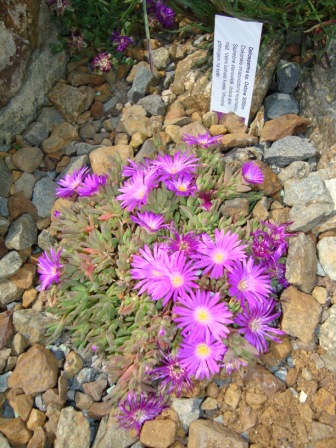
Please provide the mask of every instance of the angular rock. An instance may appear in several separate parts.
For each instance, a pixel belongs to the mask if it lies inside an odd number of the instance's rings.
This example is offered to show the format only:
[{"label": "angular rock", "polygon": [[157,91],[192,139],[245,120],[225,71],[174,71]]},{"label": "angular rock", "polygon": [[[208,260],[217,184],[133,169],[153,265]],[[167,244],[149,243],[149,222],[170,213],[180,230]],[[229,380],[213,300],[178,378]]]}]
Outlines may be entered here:
[{"label": "angular rock", "polygon": [[0,430],[6,437],[13,447],[17,447],[26,446],[32,435],[32,434],[26,427],[23,421],[19,418],[12,419],[12,418],[7,419],[5,418],[0,418]]},{"label": "angular rock", "polygon": [[40,344],[35,344],[24,354],[20,358],[8,382],[9,387],[14,388],[22,388],[27,395],[33,395],[47,390],[54,387],[57,383],[58,369],[58,362],[54,355],[48,350]]},{"label": "angular rock", "polygon": [[289,246],[286,264],[286,278],[289,283],[306,293],[311,293],[316,281],[316,270],[317,264],[316,249],[311,239],[301,232],[297,236],[289,239]]},{"label": "angular rock", "polygon": [[35,183],[35,177],[31,174],[24,172],[15,183],[14,186],[15,192],[17,192],[22,191],[26,199],[31,199],[34,185]]},{"label": "angular rock", "polygon": [[298,102],[294,98],[287,94],[283,93],[275,93],[270,95],[265,98],[265,114],[269,119],[273,119],[283,115],[292,114],[298,114],[299,110],[299,106]]},{"label": "angular rock", "polygon": [[0,197],[0,216],[5,217],[7,217],[9,215],[8,206],[8,199],[6,198]]},{"label": "angular rock", "polygon": [[47,139],[43,141],[42,148],[44,152],[48,154],[57,152],[73,141],[75,140],[79,140],[79,137],[76,128],[69,123],[65,122],[59,125],[55,126],[51,134]]},{"label": "angular rock", "polygon": [[5,241],[6,247],[9,249],[21,250],[26,249],[30,247],[34,244],[37,237],[37,229],[34,218],[31,214],[24,214],[11,224],[8,234]]},{"label": "angular rock", "polygon": [[31,213],[37,220],[38,216],[37,210],[34,204],[29,200],[25,196],[23,191],[19,191],[19,192],[14,194],[9,198],[8,202],[8,206],[11,219],[15,219],[25,213]]},{"label": "angular rock", "polygon": [[0,157],[0,196],[3,197],[8,197],[12,183],[13,183],[13,177],[11,173],[9,171],[6,165],[4,160]]},{"label": "angular rock", "polygon": [[55,448],[72,448],[76,446],[83,448],[90,448],[90,428],[89,421],[85,418],[81,412],[76,412],[73,407],[67,407],[62,409],[58,423],[55,444]]},{"label": "angular rock", "polygon": [[72,157],[70,160],[69,164],[63,169],[60,176],[56,179],[57,181],[61,178],[64,178],[66,174],[71,174],[76,170],[78,170],[83,167],[88,165],[89,164],[89,160],[88,156],[85,154],[76,157]]},{"label": "angular rock", "polygon": [[299,180],[292,180],[285,182],[284,187],[284,202],[288,205],[292,206],[296,204],[300,204],[309,205],[313,203],[325,204],[329,204],[333,205],[333,201],[331,196],[326,186],[324,181],[318,177],[310,177]]},{"label": "angular rock", "polygon": [[1,349],[6,346],[8,342],[12,339],[14,331],[12,318],[12,314],[9,310],[4,312],[0,313],[0,349]]},{"label": "angular rock", "polygon": [[132,158],[133,154],[133,149],[131,145],[117,145],[115,146],[103,146],[92,151],[89,156],[92,169],[94,173],[98,175],[102,174],[106,174],[109,168],[115,165],[113,158],[115,156],[119,156],[125,164],[128,158]]},{"label": "angular rock", "polygon": [[142,444],[151,448],[168,448],[174,442],[176,434],[177,428],[176,423],[170,420],[155,420],[151,421],[146,421],[143,426],[141,432],[140,437],[140,441]]},{"label": "angular rock", "polygon": [[336,357],[336,305],[334,305],[328,309],[329,313],[329,317],[322,324],[318,335],[319,341],[320,346],[325,350],[326,350],[328,355]]},{"label": "angular rock", "polygon": [[270,396],[277,393],[285,390],[286,388],[285,384],[272,374],[269,370],[265,368],[260,365],[256,365],[249,368],[246,373],[243,379],[246,388],[252,387],[266,396]]},{"label": "angular rock", "polygon": [[37,207],[38,214],[41,218],[45,218],[50,216],[51,210],[54,204],[55,200],[55,193],[56,183],[47,176],[43,178],[36,182],[33,193],[33,197],[32,202]]},{"label": "angular rock", "polygon": [[1,257],[0,264],[0,281],[9,277],[16,273],[20,268],[22,265],[22,260],[19,254],[15,251],[11,251],[2,258]]},{"label": "angular rock", "polygon": [[231,134],[227,134],[223,136],[220,142],[222,148],[226,149],[230,149],[236,147],[243,147],[241,148],[257,145],[258,143],[258,138],[248,134],[240,133],[233,133]]},{"label": "angular rock", "polygon": [[26,130],[23,135],[25,140],[26,141],[31,145],[36,146],[40,146],[43,141],[48,137],[49,133],[49,129],[40,121],[36,122],[33,122]]},{"label": "angular rock", "polygon": [[21,297],[23,291],[19,288],[18,288],[16,284],[9,280],[4,280],[0,281],[0,306],[3,307]]},{"label": "angular rock", "polygon": [[260,137],[260,141],[265,141],[274,142],[289,136],[294,136],[298,134],[303,133],[307,130],[311,123],[310,120],[295,114],[286,114],[272,120],[267,121],[263,127],[261,131]]},{"label": "angular rock", "polygon": [[105,416],[109,414],[113,406],[113,402],[110,400],[105,400],[107,401],[99,402],[95,402],[89,407],[88,412],[88,417],[92,418],[94,420],[100,420]]},{"label": "angular rock", "polygon": [[47,436],[44,430],[41,426],[37,426],[34,432],[33,436],[28,443],[27,448],[43,448],[47,446]]},{"label": "angular rock", "polygon": [[320,320],[322,310],[321,306],[312,296],[299,291],[295,287],[291,286],[282,293],[281,298],[282,308],[283,314],[281,324],[281,329],[291,336],[299,338],[304,343],[310,345],[314,344],[315,330]]},{"label": "angular rock", "polygon": [[264,176],[264,180],[262,184],[260,184],[256,185],[256,189],[260,191],[264,191],[265,195],[267,196],[271,196],[275,193],[281,190],[281,184],[278,177],[268,165],[262,161],[256,160],[254,163],[259,167],[262,172]]},{"label": "angular rock", "polygon": [[322,387],[316,393],[313,399],[313,401],[315,408],[318,412],[325,412],[329,414],[330,415],[335,415],[335,405],[336,403],[334,395]]},{"label": "angular rock", "polygon": [[38,239],[38,244],[44,251],[48,250],[55,245],[56,241],[56,239],[50,234],[48,230],[45,229],[39,234]]},{"label": "angular rock", "polygon": [[37,121],[42,123],[48,130],[50,132],[58,125],[65,121],[64,120],[57,110],[53,107],[43,107],[38,117]]},{"label": "angular rock", "polygon": [[189,433],[188,443],[187,447],[190,448],[230,447],[239,448],[248,448],[248,442],[242,438],[239,434],[226,427],[222,424],[216,422],[205,420],[197,420],[191,423]]},{"label": "angular rock", "polygon": [[94,401],[98,401],[101,399],[102,395],[107,386],[107,380],[105,379],[101,379],[96,381],[83,384],[83,389],[85,393],[91,397]]},{"label": "angular rock", "polygon": [[0,431],[0,448],[11,448],[11,446],[10,446],[8,441],[1,433]]},{"label": "angular rock", "polygon": [[158,78],[152,74],[148,64],[144,65],[140,65],[137,69],[135,77],[132,86],[127,95],[128,100],[133,103],[136,103],[148,93],[150,86],[157,84]]},{"label": "angular rock", "polygon": [[326,237],[319,241],[317,245],[318,253],[318,257],[321,264],[325,272],[332,280],[336,281],[336,237]]},{"label": "angular rock", "polygon": [[311,170],[310,165],[306,162],[302,161],[298,161],[292,163],[288,166],[282,170],[278,176],[282,183],[290,179],[298,180],[301,179],[308,177],[309,174]]},{"label": "angular rock", "polygon": [[186,399],[182,398],[174,398],[172,401],[171,407],[175,410],[178,415],[180,421],[185,431],[188,431],[189,426],[193,421],[198,419],[200,415],[200,405],[202,400],[198,398],[190,398]]},{"label": "angular rock", "polygon": [[308,232],[321,223],[333,212],[333,204],[314,203],[309,205],[301,204],[297,204],[293,206],[289,213],[290,221],[293,221],[289,228],[293,232],[297,231]]},{"label": "angular rock", "polygon": [[28,263],[26,263],[17,273],[10,277],[10,281],[14,283],[17,287],[23,290],[27,289],[28,288],[32,285],[33,281],[36,271],[36,266]]},{"label": "angular rock", "polygon": [[22,395],[18,395],[10,400],[9,401],[10,406],[12,407],[16,415],[17,415],[25,422],[27,422],[29,416],[33,406],[33,399],[31,395],[21,394]]},{"label": "angular rock", "polygon": [[289,94],[293,93],[299,82],[301,71],[300,65],[296,63],[285,60],[280,60],[277,66],[277,70],[276,74],[277,78],[277,86],[279,92]]},{"label": "angular rock", "polygon": [[153,94],[145,97],[139,100],[137,104],[138,105],[142,106],[148,113],[155,116],[156,115],[164,115],[166,110],[166,106],[161,99],[160,95]]},{"label": "angular rock", "polygon": [[218,124],[224,125],[226,129],[227,129],[229,133],[247,133],[248,129],[241,117],[232,112],[231,112],[224,114],[219,120]]},{"label": "angular rock", "polygon": [[73,378],[82,368],[84,364],[84,363],[80,355],[75,352],[71,351],[66,357],[66,360],[64,366],[64,371],[68,379],[69,378]]},{"label": "angular rock", "polygon": [[16,331],[20,333],[28,340],[30,344],[34,344],[38,342],[45,342],[47,338],[46,334],[46,330],[47,326],[55,320],[55,316],[49,313],[45,312],[41,312],[30,309],[22,309],[14,312],[13,315],[13,320],[14,326]]},{"label": "angular rock", "polygon": [[108,417],[103,417],[100,423],[92,448],[129,448],[137,441],[138,437],[132,437],[129,432],[122,428],[118,423],[116,416],[111,412]]},{"label": "angular rock", "polygon": [[270,164],[274,164],[278,166],[284,167],[295,161],[306,160],[316,155],[316,148],[306,139],[300,137],[294,136],[290,136],[281,139],[272,144],[271,148],[265,148],[264,157],[266,163]]},{"label": "angular rock", "polygon": [[123,109],[122,115],[117,127],[117,132],[124,132],[131,137],[135,132],[141,132],[149,137],[152,135],[149,131],[149,124],[150,122],[148,117],[146,117],[146,110],[142,106],[138,105],[133,105]]},{"label": "angular rock", "polygon": [[154,66],[157,70],[161,70],[165,69],[169,58],[169,52],[165,47],[161,47],[157,49],[152,51],[152,54]]},{"label": "angular rock", "polygon": [[51,91],[48,96],[49,100],[58,111],[65,120],[71,123],[75,123],[80,113],[84,112],[85,108],[85,104],[86,96],[80,90],[76,88],[60,82],[55,85],[55,86]]},{"label": "angular rock", "polygon": [[22,171],[29,173],[33,173],[35,169],[37,169],[41,163],[43,159],[43,152],[37,147],[24,147],[16,151],[12,156],[12,161],[17,168]]}]

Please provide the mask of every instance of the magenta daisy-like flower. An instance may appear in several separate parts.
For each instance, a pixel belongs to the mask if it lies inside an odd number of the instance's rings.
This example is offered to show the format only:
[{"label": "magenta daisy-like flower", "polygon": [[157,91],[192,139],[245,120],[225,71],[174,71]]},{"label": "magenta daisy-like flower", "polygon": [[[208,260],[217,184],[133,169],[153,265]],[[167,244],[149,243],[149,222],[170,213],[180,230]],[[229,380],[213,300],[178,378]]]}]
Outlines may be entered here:
[{"label": "magenta daisy-like flower", "polygon": [[78,195],[82,197],[85,196],[91,196],[99,191],[100,186],[105,185],[107,180],[107,176],[105,175],[88,174],[85,178],[82,183],[78,188]]},{"label": "magenta daisy-like flower", "polygon": [[204,133],[206,134],[198,134],[197,137],[187,134],[185,134],[181,139],[187,143],[187,145],[198,145],[206,149],[215,144],[219,144],[222,138],[222,135],[211,136],[209,132]]},{"label": "magenta daisy-like flower", "polygon": [[174,392],[178,397],[181,395],[183,389],[191,393],[193,387],[192,382],[185,368],[181,364],[178,356],[175,356],[170,353],[166,354],[160,349],[161,355],[162,357],[160,361],[163,365],[152,370],[149,374],[152,380],[160,380],[159,388],[167,394]]},{"label": "magenta daisy-like flower", "polygon": [[215,242],[206,234],[202,234],[202,240],[199,245],[198,254],[192,258],[199,259],[194,265],[195,268],[203,269],[203,274],[210,273],[210,278],[218,279],[222,277],[224,273],[224,269],[231,271],[233,268],[235,261],[245,259],[246,257],[245,251],[246,245],[242,243],[237,234],[230,232],[224,233],[224,230],[215,229]]},{"label": "magenta daisy-like flower", "polygon": [[127,47],[133,44],[133,40],[128,36],[126,35],[122,35],[118,32],[112,32],[111,37],[112,41],[116,44],[117,44],[117,51],[123,52],[124,51],[128,48]]},{"label": "magenta daisy-like flower", "polygon": [[269,275],[265,274],[265,268],[259,265],[255,265],[252,257],[250,257],[246,260],[236,261],[231,272],[228,275],[228,281],[230,285],[229,294],[244,304],[245,300],[247,301],[249,305],[255,305],[261,302],[272,293],[271,280]]},{"label": "magenta daisy-like flower", "polygon": [[112,68],[113,66],[111,60],[111,54],[107,52],[103,52],[101,53],[100,53],[92,60],[91,65],[96,68],[98,68],[100,72],[109,72]]},{"label": "magenta daisy-like flower", "polygon": [[161,180],[172,179],[173,176],[193,173],[199,165],[198,160],[194,155],[187,152],[182,153],[179,151],[172,156],[166,155],[163,156],[159,155],[156,160],[153,161],[153,165],[158,168]]},{"label": "magenta daisy-like flower", "polygon": [[170,8],[163,2],[160,0],[148,0],[146,1],[147,5],[147,9],[148,13],[153,14],[158,22],[164,27],[166,28],[170,28],[173,26],[175,17],[175,12]]},{"label": "magenta daisy-like flower", "polygon": [[153,213],[153,212],[146,211],[142,213],[138,212],[137,214],[137,218],[136,216],[130,216],[131,219],[136,223],[147,230],[148,232],[153,233],[157,232],[159,230],[163,227],[164,223],[164,216],[162,215]]},{"label": "magenta daisy-like flower", "polygon": [[217,341],[212,336],[209,340],[192,338],[182,341],[179,353],[180,362],[185,368],[189,375],[193,376],[197,379],[211,378],[209,377],[219,372],[219,364],[222,360],[227,349],[225,345]]},{"label": "magenta daisy-like flower", "polygon": [[264,180],[264,176],[262,171],[261,170],[254,162],[250,161],[245,163],[244,163],[242,167],[242,176],[245,181],[246,182],[250,184],[262,184]]},{"label": "magenta daisy-like flower", "polygon": [[174,178],[165,180],[165,184],[167,188],[172,191],[179,196],[186,196],[193,195],[197,190],[197,188],[194,176],[190,174],[181,174]]},{"label": "magenta daisy-like flower", "polygon": [[187,293],[191,292],[193,288],[198,290],[199,286],[196,282],[198,270],[194,266],[193,261],[188,261],[183,253],[179,252],[175,252],[169,256],[169,263],[166,271],[163,276],[157,278],[152,284],[149,291],[152,296],[153,300],[158,300],[162,299],[165,306],[172,297],[174,302],[176,301],[178,296],[182,296]]},{"label": "magenta daisy-like flower", "polygon": [[86,166],[74,171],[72,174],[66,174],[64,178],[57,182],[60,187],[56,188],[56,197],[71,197],[75,194],[78,194],[78,189],[82,184],[90,169]]},{"label": "magenta daisy-like flower", "polygon": [[139,396],[135,393],[129,393],[127,399],[122,402],[119,402],[119,413],[117,417],[120,426],[127,430],[136,429],[139,435],[142,426],[145,421],[152,420],[161,413],[163,409],[167,406],[165,402],[165,397],[152,394],[147,395],[142,392]]},{"label": "magenta daisy-like flower", "polygon": [[168,243],[168,250],[171,252],[183,252],[185,256],[190,256],[196,254],[198,249],[199,243],[199,236],[194,233],[190,231],[185,234],[180,234],[176,231],[174,231],[174,238],[170,239]]},{"label": "magenta daisy-like flower", "polygon": [[132,177],[137,173],[140,171],[146,172],[150,171],[148,170],[156,171],[156,167],[154,167],[151,160],[147,158],[146,158],[142,161],[144,162],[137,163],[129,159],[128,160],[128,165],[124,166],[122,170],[122,175],[125,177]]},{"label": "magenta daisy-like flower", "polygon": [[270,236],[265,232],[260,230],[256,230],[258,231],[253,232],[253,241],[251,247],[252,254],[256,257],[264,260],[271,258],[274,251],[274,247],[273,242]]},{"label": "magenta daisy-like flower", "polygon": [[150,191],[157,186],[157,177],[155,171],[150,171],[146,172],[142,171],[138,171],[127,181],[125,183],[119,190],[122,194],[115,198],[120,201],[123,208],[127,208],[127,210],[131,211],[138,206],[139,208],[147,202],[147,198]]},{"label": "magenta daisy-like flower", "polygon": [[279,343],[280,341],[277,335],[284,335],[284,332],[269,325],[269,324],[281,315],[281,312],[274,312],[275,305],[275,301],[271,299],[272,300],[263,300],[262,302],[255,305],[243,308],[243,312],[239,314],[235,317],[235,322],[240,328],[238,329],[239,333],[243,334],[247,341],[257,349],[259,353],[265,353],[268,349],[267,340],[272,340]]},{"label": "magenta daisy-like flower", "polygon": [[182,335],[188,337],[188,339],[209,339],[211,335],[217,340],[220,341],[227,336],[230,332],[227,326],[233,322],[233,315],[225,303],[221,302],[219,293],[213,293],[210,291],[201,291],[197,290],[195,294],[191,292],[187,295],[178,298],[178,304],[174,306],[173,313],[178,315],[173,320],[178,323],[177,327],[182,329]]},{"label": "magenta daisy-like flower", "polygon": [[287,250],[289,245],[288,238],[292,237],[297,235],[297,233],[288,231],[288,227],[293,223],[291,222],[284,223],[280,225],[271,223],[273,222],[268,222],[260,221],[266,228],[266,232],[267,232],[275,247],[275,248],[280,255],[284,255]]},{"label": "magenta daisy-like flower", "polygon": [[40,290],[45,290],[50,288],[53,283],[59,283],[59,279],[62,271],[63,266],[60,262],[60,258],[62,249],[57,251],[50,247],[49,255],[46,251],[39,257],[37,271],[40,274],[41,284]]}]

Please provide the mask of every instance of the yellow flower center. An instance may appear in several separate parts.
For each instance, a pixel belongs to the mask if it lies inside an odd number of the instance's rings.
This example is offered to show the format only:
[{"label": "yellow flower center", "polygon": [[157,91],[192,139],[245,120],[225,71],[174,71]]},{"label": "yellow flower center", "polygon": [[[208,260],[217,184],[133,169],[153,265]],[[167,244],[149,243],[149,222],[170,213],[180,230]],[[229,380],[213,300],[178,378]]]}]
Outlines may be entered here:
[{"label": "yellow flower center", "polygon": [[205,323],[209,322],[210,315],[209,314],[208,310],[207,310],[204,308],[199,308],[196,312],[196,317],[197,321],[201,323]]},{"label": "yellow flower center", "polygon": [[136,199],[143,199],[147,192],[146,188],[142,187],[144,188],[140,188],[137,192],[136,195]]},{"label": "yellow flower center", "polygon": [[244,279],[239,282],[237,286],[240,291],[246,291],[248,289],[248,285],[247,280]]},{"label": "yellow flower center", "polygon": [[172,167],[170,171],[172,174],[175,174],[179,171],[177,167]]},{"label": "yellow flower center", "polygon": [[254,319],[254,320],[250,322],[249,326],[252,331],[255,332],[259,331],[260,327],[260,319]]},{"label": "yellow flower center", "polygon": [[184,191],[182,192],[187,191],[187,189],[185,185],[181,185],[177,187],[178,192],[179,191]]},{"label": "yellow flower center", "polygon": [[204,343],[202,343],[197,345],[196,350],[197,355],[202,358],[206,358],[210,355],[211,351],[210,347],[209,347]]},{"label": "yellow flower center", "polygon": [[171,281],[172,285],[176,288],[182,286],[184,282],[184,278],[180,275],[176,274],[171,277]]},{"label": "yellow flower center", "polygon": [[224,260],[225,257],[224,257],[223,253],[219,252],[215,252],[213,256],[213,261],[218,264],[221,264]]}]

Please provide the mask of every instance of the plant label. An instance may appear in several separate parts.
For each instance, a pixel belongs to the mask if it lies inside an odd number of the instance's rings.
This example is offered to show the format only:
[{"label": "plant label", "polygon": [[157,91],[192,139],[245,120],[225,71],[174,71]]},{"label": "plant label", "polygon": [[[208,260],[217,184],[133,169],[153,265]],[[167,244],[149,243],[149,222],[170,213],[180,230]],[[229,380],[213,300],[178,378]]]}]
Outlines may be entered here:
[{"label": "plant label", "polygon": [[248,124],[259,49],[262,27],[262,23],[250,21],[244,21],[228,17],[215,15],[215,24],[213,66],[211,104],[211,110],[224,113],[233,112],[244,118],[245,124]]}]

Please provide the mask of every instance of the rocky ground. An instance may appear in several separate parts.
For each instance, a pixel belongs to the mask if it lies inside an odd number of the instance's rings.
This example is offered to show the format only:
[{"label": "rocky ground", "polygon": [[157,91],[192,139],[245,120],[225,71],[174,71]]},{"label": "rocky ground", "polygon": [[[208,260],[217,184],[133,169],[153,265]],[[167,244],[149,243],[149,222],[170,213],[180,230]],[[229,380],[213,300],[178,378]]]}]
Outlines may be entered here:
[{"label": "rocky ground", "polygon": [[[67,77],[54,86],[37,118],[13,144],[0,146],[0,310],[0,447],[116,448],[139,447],[168,448],[253,447],[336,448],[336,255],[336,145],[320,152],[305,136],[311,125],[310,117],[301,116],[295,90],[302,81],[300,66],[289,63],[294,48],[281,55],[275,44],[265,52],[267,59],[258,75],[252,109],[258,113],[248,129],[232,113],[219,120],[216,114],[208,111],[211,86],[211,67],[206,67],[207,50],[200,48],[211,36],[195,36],[172,43],[153,39],[154,75],[150,72],[145,50],[137,49],[133,55],[139,62],[129,71],[122,67],[117,72],[104,75],[93,73],[86,60],[69,63]],[[62,199],[55,202],[55,182],[66,173],[89,164],[95,173],[102,174],[112,161],[108,157],[118,152],[124,160],[133,157],[138,161],[154,152],[153,133],[159,132],[163,142],[172,147],[186,133],[196,135],[207,130],[213,135],[223,135],[221,147],[227,161],[255,159],[265,174],[264,195],[252,212],[254,217],[274,220],[278,223],[293,221],[291,228],[298,235],[291,239],[287,263],[287,279],[292,285],[281,294],[283,313],[281,328],[287,333],[280,344],[271,344],[269,352],[243,374],[219,375],[211,381],[197,384],[192,396],[171,399],[171,406],[154,421],[144,423],[140,438],[119,428],[110,402],[104,399],[110,386],[103,359],[94,353],[73,351],[69,341],[59,340],[46,346],[45,326],[55,318],[47,312],[46,293],[38,293],[36,267],[39,254],[55,242],[48,228]],[[248,206],[242,198],[226,202],[223,213],[248,215]],[[276,84],[271,79],[277,66]]]}]

